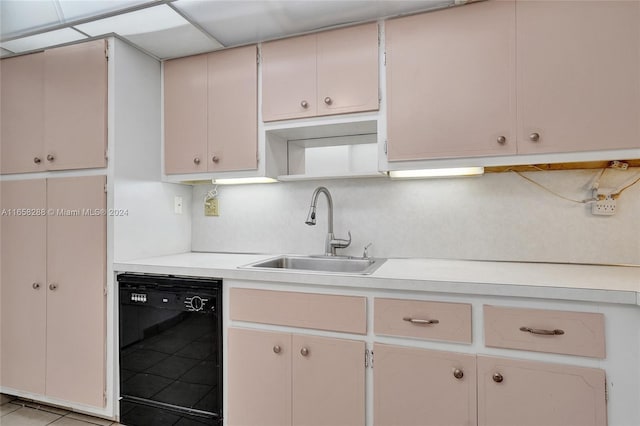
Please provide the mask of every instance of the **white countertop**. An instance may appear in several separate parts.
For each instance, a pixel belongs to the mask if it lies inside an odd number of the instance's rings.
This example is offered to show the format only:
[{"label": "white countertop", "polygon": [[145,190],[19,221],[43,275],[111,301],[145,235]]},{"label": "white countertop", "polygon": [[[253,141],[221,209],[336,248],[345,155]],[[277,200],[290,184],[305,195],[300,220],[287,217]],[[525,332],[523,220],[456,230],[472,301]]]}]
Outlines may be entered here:
[{"label": "white countertop", "polygon": [[504,262],[428,259],[389,259],[371,275],[332,274],[241,269],[237,267],[276,256],[269,255],[215,253],[183,253],[172,255],[116,262],[113,270],[120,272],[136,272],[217,277],[229,279],[331,286],[467,294],[540,298],[640,305],[640,267],[512,262]]}]

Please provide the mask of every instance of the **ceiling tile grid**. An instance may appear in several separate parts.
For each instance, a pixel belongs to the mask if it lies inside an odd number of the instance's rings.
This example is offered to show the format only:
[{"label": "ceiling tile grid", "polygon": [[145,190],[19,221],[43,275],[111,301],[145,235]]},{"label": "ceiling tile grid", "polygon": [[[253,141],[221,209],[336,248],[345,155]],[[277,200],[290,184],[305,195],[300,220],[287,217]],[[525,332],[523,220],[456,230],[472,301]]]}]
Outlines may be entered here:
[{"label": "ceiling tile grid", "polygon": [[184,56],[310,32],[326,28],[451,6],[455,0],[81,0],[1,0],[0,5],[0,56],[6,56],[73,42],[87,38],[115,34],[127,40],[159,59],[165,59]]}]

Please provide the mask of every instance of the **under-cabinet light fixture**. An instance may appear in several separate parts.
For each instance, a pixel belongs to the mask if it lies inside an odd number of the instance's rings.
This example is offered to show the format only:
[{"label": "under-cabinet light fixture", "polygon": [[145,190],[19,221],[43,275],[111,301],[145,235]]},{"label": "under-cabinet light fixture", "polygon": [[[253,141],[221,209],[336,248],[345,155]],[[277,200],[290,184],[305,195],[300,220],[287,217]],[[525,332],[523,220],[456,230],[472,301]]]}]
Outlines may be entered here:
[{"label": "under-cabinet light fixture", "polygon": [[405,170],[389,171],[389,176],[393,179],[407,179],[430,178],[464,176],[475,176],[484,174],[484,167],[464,167],[460,168],[449,168],[431,169],[409,170]]},{"label": "under-cabinet light fixture", "polygon": [[212,179],[211,183],[217,185],[223,185],[246,184],[255,184],[272,183],[279,182],[275,179],[266,177],[248,177],[246,178],[234,178],[216,179]]}]

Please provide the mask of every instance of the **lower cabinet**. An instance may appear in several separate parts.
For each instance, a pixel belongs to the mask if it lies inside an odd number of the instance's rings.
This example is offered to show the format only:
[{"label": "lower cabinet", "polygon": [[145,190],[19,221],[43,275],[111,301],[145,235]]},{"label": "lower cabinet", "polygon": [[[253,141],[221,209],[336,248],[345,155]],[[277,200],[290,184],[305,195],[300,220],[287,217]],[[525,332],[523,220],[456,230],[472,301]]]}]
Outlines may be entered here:
[{"label": "lower cabinet", "polygon": [[375,344],[374,387],[374,425],[379,426],[387,425],[418,426],[471,426],[603,426],[607,424],[605,392],[605,375],[604,370],[540,362],[446,352],[387,345]]},{"label": "lower cabinet", "polygon": [[379,426],[387,425],[418,426],[464,426],[476,424],[476,357],[472,355],[395,346],[376,343],[374,347],[375,360],[373,372],[374,376],[374,425]]},{"label": "lower cabinet", "polygon": [[603,426],[607,424],[604,370],[530,361],[494,357],[478,356],[478,426]]},{"label": "lower cabinet", "polygon": [[359,341],[234,328],[230,328],[228,339],[228,412],[227,417],[229,426],[271,425],[278,426],[310,426],[333,425],[356,426],[365,424],[365,368],[364,363],[365,343]]},{"label": "lower cabinet", "polygon": [[105,375],[106,301],[104,292],[106,281],[106,195],[104,191],[105,177],[101,176],[7,181],[0,182],[1,208],[0,306],[0,386],[9,389],[43,395],[67,401],[100,407],[104,406]]}]

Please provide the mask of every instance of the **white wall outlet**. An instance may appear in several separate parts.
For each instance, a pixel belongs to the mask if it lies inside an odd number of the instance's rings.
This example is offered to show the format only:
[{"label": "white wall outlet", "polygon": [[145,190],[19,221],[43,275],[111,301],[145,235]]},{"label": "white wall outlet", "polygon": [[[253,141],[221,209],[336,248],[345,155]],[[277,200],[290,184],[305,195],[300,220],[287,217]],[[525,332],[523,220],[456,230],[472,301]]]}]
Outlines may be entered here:
[{"label": "white wall outlet", "polygon": [[182,197],[179,196],[175,196],[174,199],[174,213],[180,215],[182,214],[183,210],[183,201]]},{"label": "white wall outlet", "polygon": [[609,195],[606,194],[611,193],[604,190],[594,190],[594,196],[597,200],[593,202],[592,207],[592,215],[605,215],[607,216],[614,215],[616,211],[616,199]]}]

